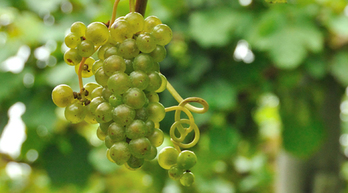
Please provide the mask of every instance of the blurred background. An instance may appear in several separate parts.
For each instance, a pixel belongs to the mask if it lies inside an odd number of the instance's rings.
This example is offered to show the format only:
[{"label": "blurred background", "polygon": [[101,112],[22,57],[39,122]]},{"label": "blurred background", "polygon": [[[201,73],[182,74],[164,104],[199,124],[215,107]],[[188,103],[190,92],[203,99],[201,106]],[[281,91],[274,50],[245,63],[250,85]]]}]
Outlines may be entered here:
[{"label": "blurred background", "polygon": [[[206,114],[193,114],[201,132],[201,140],[192,150],[196,152],[198,163],[192,170],[197,178],[195,184],[189,188],[184,188],[179,183],[168,178],[167,171],[161,168],[155,160],[144,165],[141,170],[129,171],[108,161],[105,155],[106,147],[95,135],[97,126],[85,124],[69,124],[64,117],[63,108],[56,108],[51,99],[51,91],[58,84],[68,84],[78,91],[78,79],[73,68],[64,63],[62,55],[65,51],[64,38],[73,22],[82,21],[87,25],[94,21],[107,22],[111,16],[113,0],[0,0],[0,192],[90,193],[111,192],[141,193],[146,192],[185,193],[330,193],[347,192],[348,170],[348,70],[348,0],[288,0],[289,4],[270,4],[262,0],[149,0],[145,16],[155,15],[172,28],[174,37],[167,47],[167,57],[161,64],[161,71],[183,97],[198,96],[208,101],[210,108]],[[159,149],[171,145],[168,134],[170,126],[174,120],[172,112],[167,114],[160,127],[166,134],[165,142]],[[160,94],[160,101],[167,107],[177,104],[167,90]],[[121,0],[117,16],[129,13],[128,0]],[[92,82],[94,78],[87,78],[83,83]]]}]

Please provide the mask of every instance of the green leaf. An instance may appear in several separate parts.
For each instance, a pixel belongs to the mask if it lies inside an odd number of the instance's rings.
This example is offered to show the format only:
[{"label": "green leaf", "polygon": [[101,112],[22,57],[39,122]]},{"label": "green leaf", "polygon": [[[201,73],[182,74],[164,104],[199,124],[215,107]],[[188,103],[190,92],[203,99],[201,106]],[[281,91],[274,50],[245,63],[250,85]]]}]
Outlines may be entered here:
[{"label": "green leaf", "polygon": [[209,146],[210,148],[210,152],[214,152],[215,155],[224,156],[228,156],[235,152],[239,143],[239,141],[240,137],[237,131],[233,128],[229,126],[224,126],[226,127],[216,127],[212,128],[209,132],[210,142]]}]

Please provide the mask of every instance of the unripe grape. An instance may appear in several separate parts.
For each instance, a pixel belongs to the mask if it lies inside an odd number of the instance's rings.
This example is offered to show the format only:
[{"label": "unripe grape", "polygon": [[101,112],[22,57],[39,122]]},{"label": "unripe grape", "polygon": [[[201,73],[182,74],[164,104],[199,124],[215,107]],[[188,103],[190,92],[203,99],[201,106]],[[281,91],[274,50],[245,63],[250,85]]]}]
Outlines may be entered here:
[{"label": "unripe grape", "polygon": [[152,122],[157,123],[161,121],[162,121],[165,116],[165,109],[163,105],[161,103],[157,102],[150,102],[148,106],[147,107],[148,117],[149,115],[148,119],[154,121]]},{"label": "unripe grape", "polygon": [[151,145],[151,147],[150,154],[147,155],[143,158],[147,161],[150,161],[154,159],[157,155],[157,148],[155,146]]},{"label": "unripe grape", "polygon": [[99,87],[94,89],[91,93],[91,97],[92,99],[98,97],[102,97],[102,93],[103,87],[101,86]]},{"label": "unripe grape", "polygon": [[83,106],[80,102],[76,102],[69,105],[65,108],[65,118],[70,122],[74,124],[78,123],[84,120],[84,119],[86,115],[86,110],[84,104]]},{"label": "unripe grape", "polygon": [[127,126],[126,130],[126,134],[127,138],[131,139],[142,138],[140,137],[145,137],[146,131],[146,126],[144,122],[140,120],[134,120],[131,124]]},{"label": "unripe grape", "polygon": [[114,47],[110,44],[106,44],[102,46],[98,49],[98,57],[100,60],[104,60],[105,58],[104,59],[104,55],[106,51],[106,50],[112,47]]},{"label": "unripe grape", "polygon": [[[154,132],[155,128],[155,125],[153,121],[152,120],[148,120],[145,122],[147,130],[146,134],[146,138],[147,137],[151,136]],[[152,144],[153,144],[150,139],[149,139]]]},{"label": "unripe grape", "polygon": [[91,41],[93,42],[95,46],[100,46],[104,44],[108,41],[109,35],[109,31],[105,24],[104,24],[100,22],[94,22],[90,24],[89,24],[86,29],[86,39]]},{"label": "unripe grape", "polygon": [[[86,59],[82,67],[81,75],[83,78],[87,78],[92,76],[93,75],[92,68],[93,65],[95,61],[93,58],[90,57]],[[80,65],[76,65],[75,67],[75,71],[77,75],[79,70]]]},{"label": "unripe grape", "polygon": [[94,82],[90,82],[86,84],[85,83],[84,87],[88,94],[86,97],[87,99],[91,100],[92,98],[92,92],[97,88],[101,87],[100,85]]},{"label": "unripe grape", "polygon": [[125,20],[128,22],[129,26],[129,31],[134,34],[143,30],[144,24],[144,20],[143,16],[139,13],[135,12],[130,12],[125,16]]},{"label": "unripe grape", "polygon": [[159,74],[161,78],[161,85],[155,92],[159,93],[164,91],[167,87],[167,80],[165,76],[163,74],[159,73]]},{"label": "unripe grape", "polygon": [[98,69],[103,66],[103,61],[102,60],[98,60],[94,62],[92,66],[92,71],[94,75]]},{"label": "unripe grape", "polygon": [[136,44],[139,49],[142,53],[149,53],[153,51],[156,47],[156,39],[149,33],[146,32],[141,34],[136,38]]},{"label": "unripe grape", "polygon": [[126,67],[125,73],[128,75],[130,75],[130,73],[134,71],[133,66],[133,60],[125,59]]},{"label": "unripe grape", "polygon": [[64,55],[64,61],[69,65],[74,66],[78,64],[79,64],[82,59],[82,58],[78,53],[77,49],[75,47],[74,49],[70,49],[65,52]]},{"label": "unripe grape", "polygon": [[121,56],[126,59],[131,59],[138,55],[139,54],[139,50],[136,43],[134,39],[125,39],[119,46],[119,47],[118,51]]},{"label": "unripe grape", "polygon": [[88,111],[95,115],[95,111],[96,109],[99,105],[100,104],[106,101],[101,97],[96,97],[92,99],[89,105],[87,105],[87,107]]},{"label": "unripe grape", "polygon": [[79,21],[78,21],[76,22],[75,22],[71,25],[70,30],[72,32],[76,34],[78,35],[76,36],[82,37],[80,36],[85,36],[86,31],[86,27],[85,24]]},{"label": "unripe grape", "polygon": [[117,142],[111,146],[110,149],[110,157],[114,160],[116,164],[121,165],[127,162],[128,160],[131,156],[129,145],[125,142]]},{"label": "unripe grape", "polygon": [[153,58],[154,62],[160,62],[164,60],[166,56],[166,50],[164,46],[158,45],[156,47],[149,55]]},{"label": "unripe grape", "polygon": [[102,131],[106,134],[108,133],[108,130],[109,126],[114,122],[112,121],[104,123],[99,123],[99,126]]},{"label": "unripe grape", "polygon": [[103,68],[99,68],[96,72],[95,75],[95,79],[98,84],[104,87],[107,86],[108,81],[109,77],[110,76],[106,75]]},{"label": "unripe grape", "polygon": [[97,135],[98,139],[101,139],[99,140],[104,141],[106,136],[106,134],[102,131],[100,127],[98,127],[97,131]]},{"label": "unripe grape", "polygon": [[195,179],[195,177],[193,173],[191,172],[187,172],[188,171],[184,172],[184,173],[180,179],[180,183],[184,186],[190,186],[194,183]]},{"label": "unripe grape", "polygon": [[114,41],[122,43],[125,39],[132,38],[133,34],[130,30],[129,25],[127,21],[123,19],[117,19],[119,20],[115,20],[115,22],[111,25],[110,32],[111,37]]},{"label": "unripe grape", "polygon": [[137,88],[134,87],[129,89],[124,93],[123,98],[123,102],[129,106],[135,109],[139,109],[144,106],[144,105],[146,101],[146,97],[143,91]]},{"label": "unripe grape", "polygon": [[129,77],[133,87],[136,87],[140,89],[140,90],[144,90],[148,86],[149,82],[149,78],[147,74],[145,72],[141,71],[134,71],[130,73]]},{"label": "unripe grape", "polygon": [[106,75],[110,76],[114,74],[116,72],[124,72],[126,70],[126,66],[125,62],[123,58],[117,55],[111,55],[111,56],[105,59],[103,63],[103,68]]},{"label": "unripe grape", "polygon": [[121,95],[116,95],[112,94],[109,98],[109,102],[111,106],[116,107],[119,105],[123,104],[122,97]]},{"label": "unripe grape", "polygon": [[162,130],[158,128],[155,128],[153,132],[149,137],[148,135],[148,138],[152,145],[155,145],[153,146],[158,147],[162,145],[164,140],[164,134]]},{"label": "unripe grape", "polygon": [[136,113],[134,109],[133,109],[127,105],[123,104],[120,105],[113,109],[113,120],[117,123],[121,125],[128,125],[134,120],[135,116]]},{"label": "unripe grape", "polygon": [[150,153],[151,155],[151,144],[149,140],[147,138],[143,137],[142,138],[132,139],[129,143],[129,147],[131,154],[138,158],[142,158],[147,157]]},{"label": "unripe grape", "polygon": [[110,147],[116,142],[112,140],[109,135],[106,135],[104,142],[106,147],[108,148],[112,148]]},{"label": "unripe grape", "polygon": [[152,31],[151,33],[157,41],[157,44],[160,45],[164,46],[168,44],[171,40],[173,35],[172,36],[172,31],[169,26],[168,26],[165,24],[160,24],[156,26],[155,26]]},{"label": "unripe grape", "polygon": [[148,117],[147,111],[145,107],[143,107],[141,108],[136,110],[136,115],[135,119],[139,119],[140,120],[145,121],[149,118]]},{"label": "unripe grape", "polygon": [[159,97],[157,93],[155,92],[147,92],[146,95],[147,99],[148,97],[149,102],[159,102]]},{"label": "unripe grape", "polygon": [[152,70],[153,66],[153,61],[152,57],[146,54],[140,53],[142,54],[140,54],[134,58],[133,63],[133,69],[136,71],[145,71],[143,72],[148,73]]},{"label": "unripe grape", "polygon": [[158,17],[154,16],[148,16],[144,21],[144,30],[142,31],[147,32],[151,32],[155,26],[160,25],[158,24],[162,24],[161,20]]},{"label": "unripe grape", "polygon": [[117,122],[114,122],[110,124],[108,130],[108,135],[112,140],[116,142],[121,141],[125,141],[126,139],[126,132],[124,126],[121,125],[116,123]]},{"label": "unripe grape", "polygon": [[100,123],[104,123],[108,122],[112,120],[112,109],[111,105],[107,102],[102,102],[104,103],[99,104],[95,111],[96,120]]},{"label": "unripe grape", "polygon": [[83,57],[90,57],[94,52],[94,45],[92,41],[88,40],[83,40],[77,47],[79,55]]},{"label": "unripe grape", "polygon": [[125,165],[129,167],[129,169],[134,170],[139,169],[144,163],[144,159],[142,158],[138,158],[132,155],[128,160],[126,164],[128,165]]},{"label": "unripe grape", "polygon": [[173,179],[174,180],[178,180],[183,176],[184,170],[182,169],[180,169],[176,166],[178,165],[173,165],[168,171],[168,173],[169,177]]},{"label": "unripe grape", "polygon": [[53,89],[52,94],[52,99],[55,105],[59,107],[65,107],[69,105],[74,99],[73,91],[70,86],[69,86],[65,84],[60,84]]},{"label": "unripe grape", "polygon": [[165,147],[159,152],[158,157],[158,162],[161,167],[167,170],[169,170],[172,166],[176,164],[177,160],[178,152],[174,147]]},{"label": "unripe grape", "polygon": [[152,72],[148,74],[149,80],[149,84],[147,88],[144,90],[149,91],[155,91],[159,89],[161,87],[162,83],[162,79],[159,73],[155,71],[152,71]]},{"label": "unripe grape", "polygon": [[89,124],[97,124],[98,122],[97,123],[96,118],[94,114],[88,111],[87,110],[86,115],[84,119],[85,122]]},{"label": "unripe grape", "polygon": [[76,33],[72,33],[72,32],[68,34],[67,34],[64,40],[66,46],[70,48],[76,48],[81,42],[81,40],[80,35],[79,37]]},{"label": "unripe grape", "polygon": [[194,152],[193,151],[185,150],[181,152],[180,152],[179,156],[178,154],[177,163],[178,167],[184,169],[184,170],[188,170],[193,167],[196,163],[197,162],[197,158]]},{"label": "unripe grape", "polygon": [[122,72],[117,72],[111,76],[110,77],[107,82],[107,86],[114,94],[119,95],[124,93],[129,89],[131,85],[129,76],[126,74]]},{"label": "unripe grape", "polygon": [[113,47],[109,47],[109,48],[105,50],[104,56],[104,60],[113,55],[119,55],[118,46],[111,46]]}]

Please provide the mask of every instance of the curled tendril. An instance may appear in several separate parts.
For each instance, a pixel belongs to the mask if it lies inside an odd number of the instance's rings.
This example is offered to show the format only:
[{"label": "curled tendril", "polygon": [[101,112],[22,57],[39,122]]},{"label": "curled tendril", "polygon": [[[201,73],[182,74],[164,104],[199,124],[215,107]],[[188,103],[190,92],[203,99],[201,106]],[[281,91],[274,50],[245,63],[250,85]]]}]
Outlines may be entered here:
[{"label": "curled tendril", "polygon": [[[170,129],[170,136],[175,148],[180,152],[180,148],[186,148],[184,149],[190,148],[197,144],[200,137],[200,131],[195,123],[194,118],[191,112],[198,113],[204,113],[208,111],[209,106],[207,102],[203,99],[198,97],[191,97],[184,99],[179,95],[169,82],[167,82],[167,89],[172,95],[179,103],[177,106],[168,107],[164,110],[167,112],[171,111],[175,111],[175,120]],[[183,143],[187,135],[193,131],[194,133],[194,137],[191,142],[187,143]],[[190,104],[193,102],[200,103],[203,107],[196,107]],[[185,113],[187,117],[186,119],[181,119],[181,112]],[[179,135],[178,137],[176,134],[176,130]],[[184,127],[184,125],[188,125],[188,127]]]}]

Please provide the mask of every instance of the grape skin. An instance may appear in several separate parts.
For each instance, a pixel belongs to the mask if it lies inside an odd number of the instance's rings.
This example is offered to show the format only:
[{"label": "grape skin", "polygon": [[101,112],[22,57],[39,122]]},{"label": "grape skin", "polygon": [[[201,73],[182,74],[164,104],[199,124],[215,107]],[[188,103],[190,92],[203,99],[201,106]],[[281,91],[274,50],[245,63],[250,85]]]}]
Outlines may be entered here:
[{"label": "grape skin", "polygon": [[52,94],[52,99],[55,105],[59,107],[64,107],[68,106],[72,102],[74,98],[73,93],[73,91],[70,86],[69,86],[65,84],[60,84],[53,89]]}]

